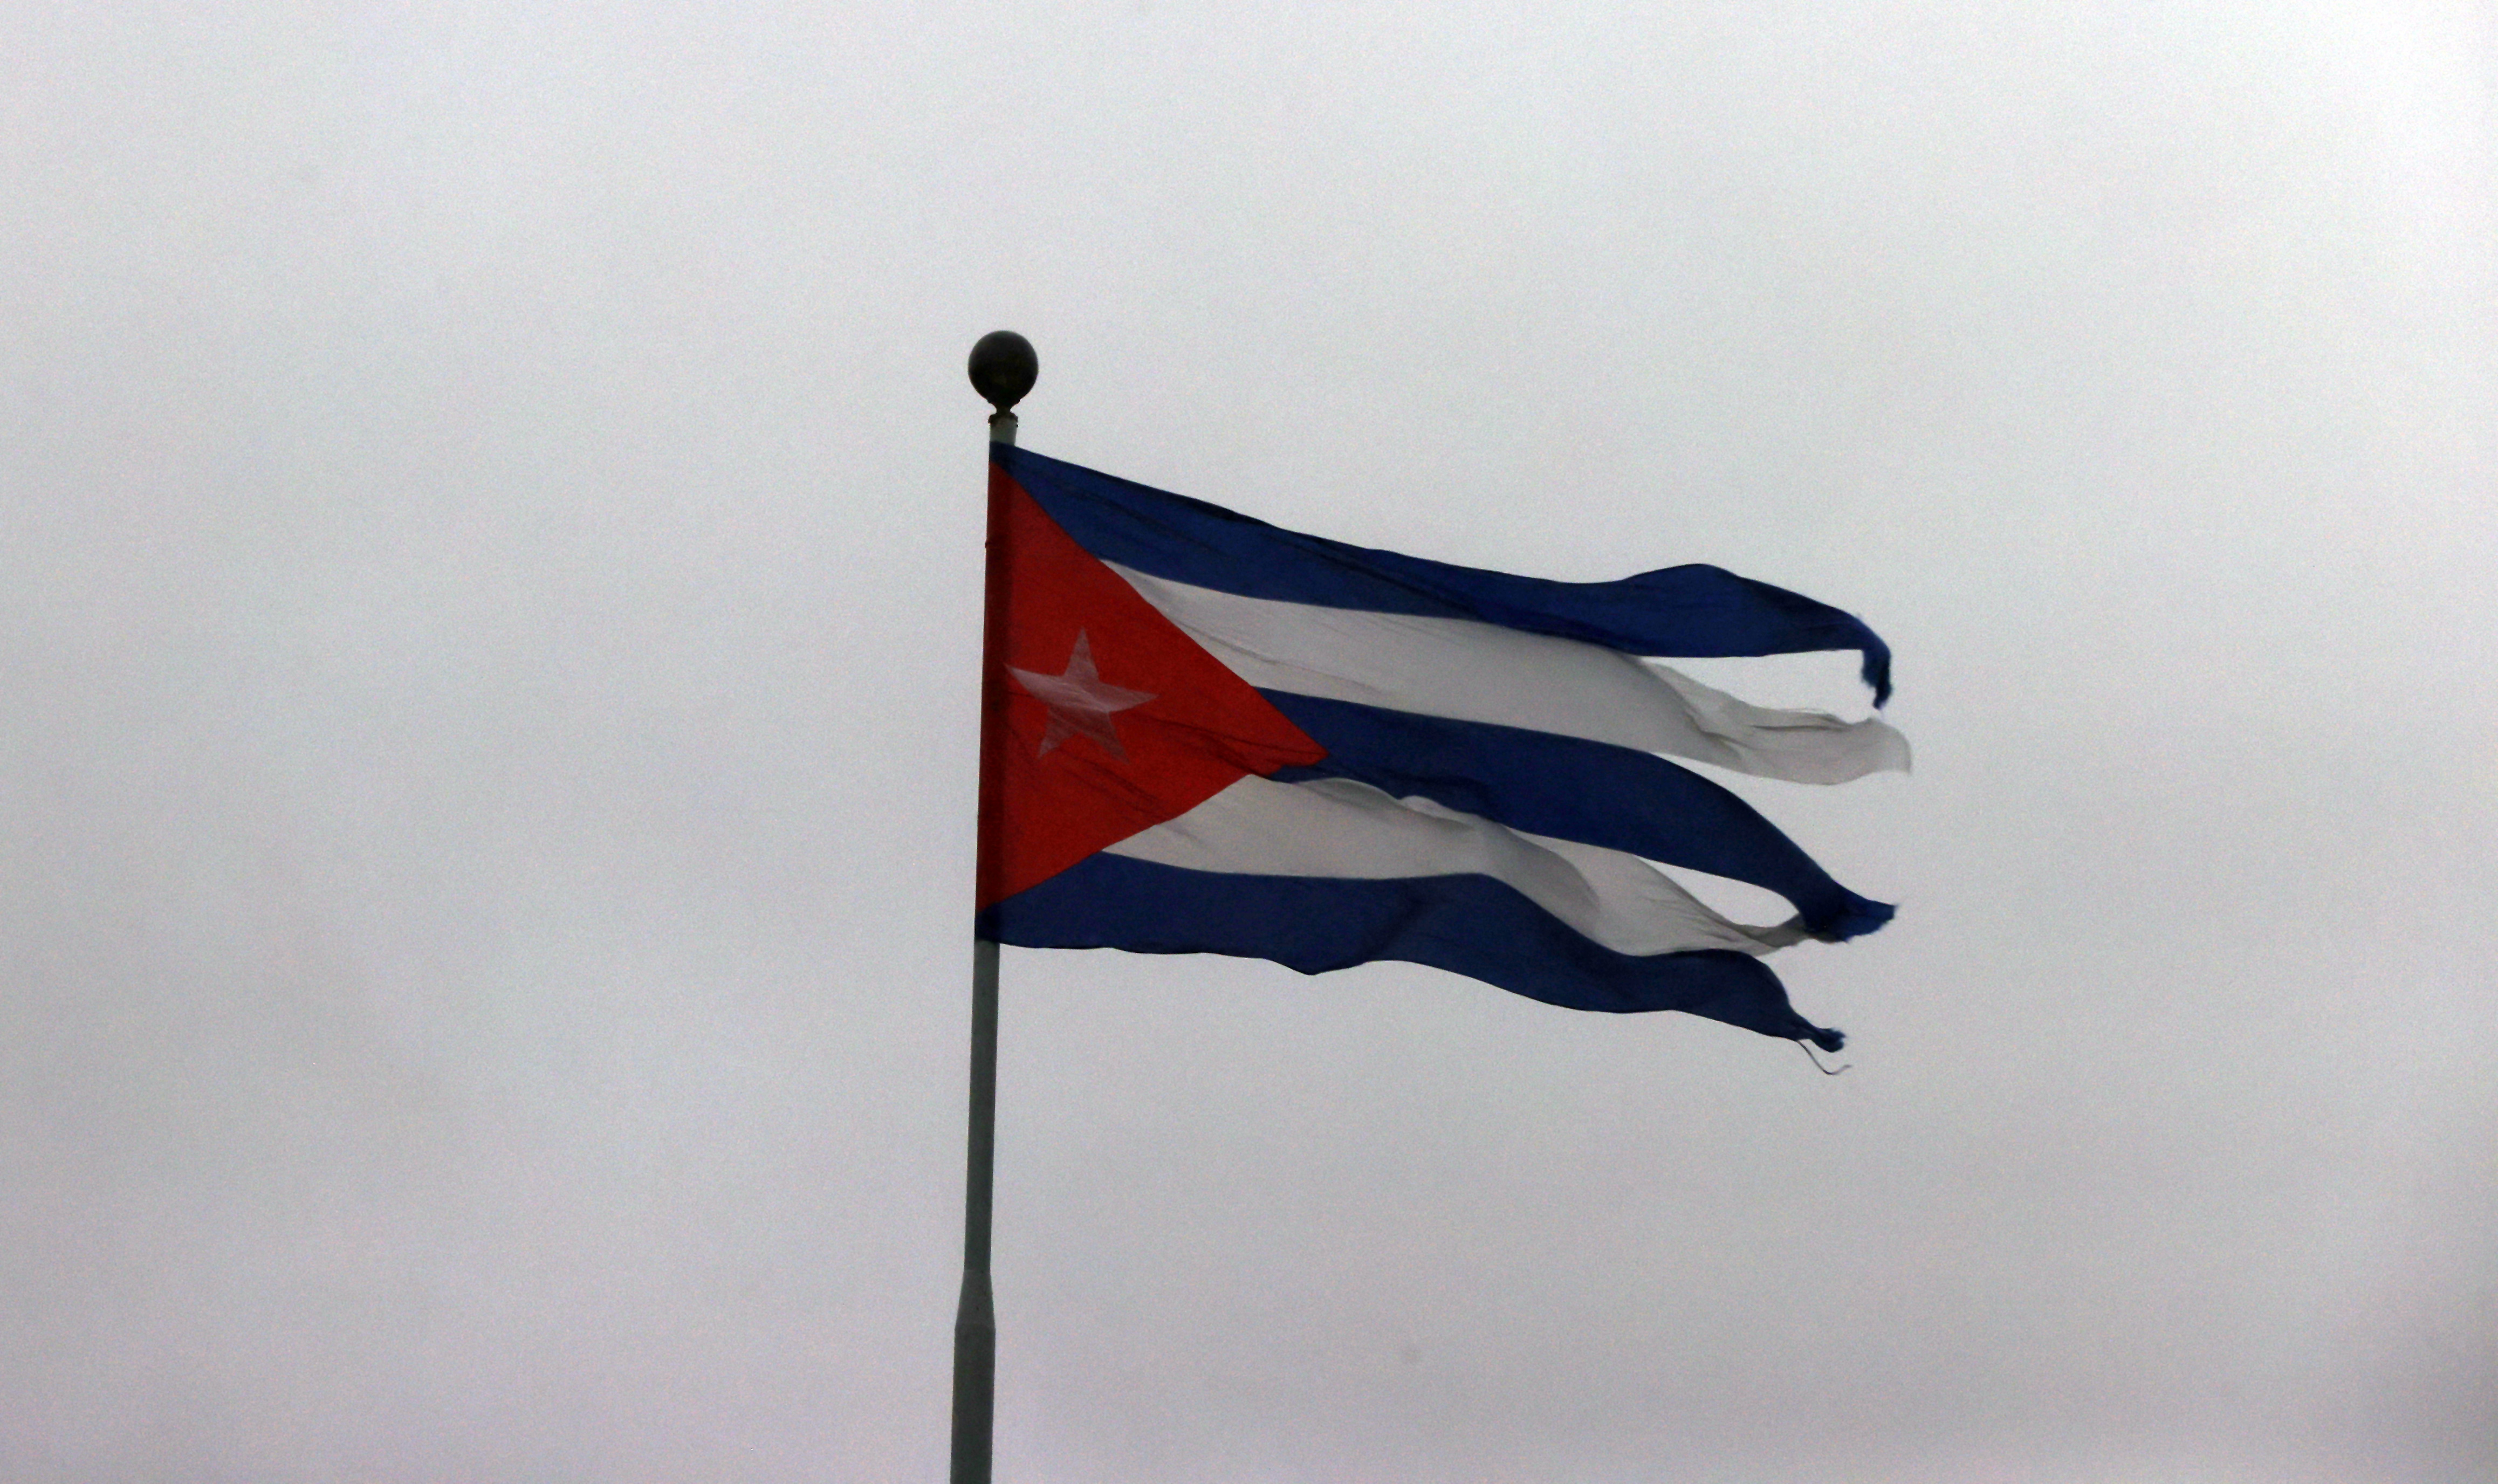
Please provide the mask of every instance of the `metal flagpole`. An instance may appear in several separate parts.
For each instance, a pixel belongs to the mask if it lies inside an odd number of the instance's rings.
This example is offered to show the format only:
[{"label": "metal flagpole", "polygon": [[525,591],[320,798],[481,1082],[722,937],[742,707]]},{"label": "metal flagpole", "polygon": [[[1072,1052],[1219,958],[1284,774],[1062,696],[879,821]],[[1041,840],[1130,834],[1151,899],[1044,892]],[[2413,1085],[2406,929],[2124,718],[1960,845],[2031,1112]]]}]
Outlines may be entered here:
[{"label": "metal flagpole", "polygon": [[[963,1278],[955,1322],[950,1482],[954,1484],[991,1484],[996,1334],[990,1266],[996,1092],[999,944],[975,933],[973,964],[973,1001]],[[985,570],[977,855],[982,884],[996,857],[999,799],[993,750],[1005,743],[996,724],[1003,700],[995,663],[1002,659],[1009,565],[1000,512],[1003,475],[992,467]],[[1018,422],[1010,410],[1037,380],[1037,356],[1029,341],[1013,332],[997,331],[977,340],[968,361],[972,384],[996,409],[989,420],[990,441],[1013,445]]]}]

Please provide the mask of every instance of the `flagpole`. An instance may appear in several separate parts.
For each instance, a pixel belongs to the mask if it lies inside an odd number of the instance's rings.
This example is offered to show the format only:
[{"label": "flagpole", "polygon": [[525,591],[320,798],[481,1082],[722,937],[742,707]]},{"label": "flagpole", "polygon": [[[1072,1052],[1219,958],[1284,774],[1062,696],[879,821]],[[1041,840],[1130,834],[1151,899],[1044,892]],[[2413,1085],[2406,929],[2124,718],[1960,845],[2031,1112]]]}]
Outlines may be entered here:
[{"label": "flagpole", "polygon": [[[996,1098],[999,944],[976,931],[973,946],[973,990],[963,1276],[954,1332],[950,1484],[991,1484],[996,1334],[990,1265]],[[982,884],[993,860],[998,808],[994,750],[1005,742],[994,726],[997,711],[992,693],[1006,614],[1004,529],[999,517],[1001,474],[991,468],[985,571],[977,854]],[[990,443],[1013,446],[1018,421],[1010,409],[1037,380],[1037,356],[1028,340],[1011,331],[996,331],[982,338],[972,350],[968,370],[975,389],[996,408],[988,421]]]}]

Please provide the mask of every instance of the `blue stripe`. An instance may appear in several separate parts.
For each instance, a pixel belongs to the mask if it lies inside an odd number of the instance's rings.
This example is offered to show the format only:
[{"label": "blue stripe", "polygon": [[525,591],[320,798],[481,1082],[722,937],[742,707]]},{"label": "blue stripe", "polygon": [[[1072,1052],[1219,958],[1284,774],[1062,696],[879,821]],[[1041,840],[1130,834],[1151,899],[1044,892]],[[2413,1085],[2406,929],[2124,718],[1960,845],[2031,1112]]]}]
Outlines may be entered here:
[{"label": "blue stripe", "polygon": [[1685,565],[1603,583],[1567,583],[1459,566],[1288,532],[1229,510],[1006,445],[992,444],[993,456],[1076,542],[1105,560],[1162,578],[1242,596],[1361,610],[1468,619],[1587,642],[1641,656],[1733,657],[1856,649],[1863,655],[1862,674],[1880,705],[1890,697],[1890,650],[1864,623],[1838,608],[1705,565]]},{"label": "blue stripe", "polygon": [[1496,725],[1444,719],[1270,690],[1260,694],[1329,752],[1317,765],[1288,768],[1271,775],[1280,783],[1332,776],[1356,779],[1397,797],[1418,795],[1528,832],[1595,845],[1762,887],[1794,902],[1808,931],[1839,941],[1874,930],[1890,919],[1895,909],[1845,889],[1778,829],[1730,790],[1662,758],[1624,747]]},{"label": "blue stripe", "polygon": [[1832,1051],[1842,1044],[1841,1033],[1814,1026],[1795,1013],[1776,976],[1755,957],[1721,950],[1640,956],[1617,952],[1587,939],[1503,883],[1482,875],[1350,880],[1210,873],[1100,854],[982,912],[977,926],[980,935],[1008,945],[1032,948],[1110,948],[1141,952],[1209,952],[1272,960],[1309,975],[1378,960],[1402,960],[1437,967],[1563,1008],[1615,1013],[1680,1011],[1779,1038],[1809,1040]]}]

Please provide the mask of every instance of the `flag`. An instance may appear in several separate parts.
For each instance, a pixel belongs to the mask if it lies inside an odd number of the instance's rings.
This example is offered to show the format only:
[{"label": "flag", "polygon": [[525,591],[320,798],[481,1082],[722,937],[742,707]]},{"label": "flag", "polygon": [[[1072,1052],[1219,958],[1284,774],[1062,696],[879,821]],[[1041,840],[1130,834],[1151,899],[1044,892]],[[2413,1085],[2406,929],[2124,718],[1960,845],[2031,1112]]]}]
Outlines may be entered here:
[{"label": "flag", "polygon": [[[1475,569],[1295,533],[1213,505],[998,443],[993,449],[977,932],[1003,945],[1229,954],[1268,959],[1310,974],[1389,958],[1431,965],[1561,1007],[1611,1012],[1676,1010],[1837,1050],[1843,1038],[1798,1016],[1761,955],[1806,938],[1839,941],[1880,927],[1894,910],[1845,888],[1744,800],[1673,758],[1763,777],[1829,784],[1908,765],[1906,741],[1886,723],[1752,706],[1650,660],[1856,650],[1877,705],[1888,698],[1890,652],[1855,616],[1792,593],[1696,564],[1602,583],[1568,583]],[[1777,926],[1744,925],[1709,909],[1650,861],[1747,882],[1786,897],[1796,916]]]}]

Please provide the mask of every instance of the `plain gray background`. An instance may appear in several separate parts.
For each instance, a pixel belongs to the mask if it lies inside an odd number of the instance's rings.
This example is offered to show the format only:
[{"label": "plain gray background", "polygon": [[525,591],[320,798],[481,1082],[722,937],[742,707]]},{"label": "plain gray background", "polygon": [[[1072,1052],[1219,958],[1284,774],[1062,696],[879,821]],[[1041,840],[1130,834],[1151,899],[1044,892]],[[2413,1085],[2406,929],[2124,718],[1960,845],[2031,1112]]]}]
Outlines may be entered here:
[{"label": "plain gray background", "polygon": [[[958,1237],[983,426],[961,363],[978,333],[1019,328],[1043,357],[1024,444],[1300,528],[1444,559],[1575,579],[1706,560],[1859,611],[1892,641],[1918,772],[1832,790],[1742,786],[1846,883],[1904,908],[1880,936],[1780,955],[1799,1007],[1854,1037],[1837,1080],[1777,1043],[1689,1018],[1579,1016],[1404,965],[1309,980],[1256,962],[1008,953],[999,1234],[1002,1481],[2466,1481],[2498,1474],[2498,1102],[2489,1069],[2498,889],[2498,21],[2484,3],[1227,5],[15,4],[0,36],[0,1477],[51,1481],[883,1481],[941,1477]],[[1843,660],[1716,666],[1711,678],[1862,705]]]}]

